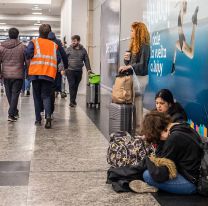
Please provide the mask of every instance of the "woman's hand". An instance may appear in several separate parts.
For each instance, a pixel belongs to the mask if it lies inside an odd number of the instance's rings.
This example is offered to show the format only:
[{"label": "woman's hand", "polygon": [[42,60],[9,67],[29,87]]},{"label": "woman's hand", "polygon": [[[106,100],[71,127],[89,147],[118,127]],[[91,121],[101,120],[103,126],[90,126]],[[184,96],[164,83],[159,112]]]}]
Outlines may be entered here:
[{"label": "woman's hand", "polygon": [[131,68],[131,66],[122,66],[119,68],[119,72],[123,72]]}]

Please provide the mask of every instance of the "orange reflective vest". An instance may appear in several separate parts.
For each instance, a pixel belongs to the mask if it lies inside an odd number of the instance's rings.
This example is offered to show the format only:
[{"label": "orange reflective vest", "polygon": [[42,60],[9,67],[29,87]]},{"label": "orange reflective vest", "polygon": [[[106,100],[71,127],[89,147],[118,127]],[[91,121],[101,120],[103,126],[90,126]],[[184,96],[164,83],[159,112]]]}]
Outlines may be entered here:
[{"label": "orange reflective vest", "polygon": [[28,75],[44,75],[52,78],[55,79],[57,71],[57,50],[58,46],[53,42],[47,39],[39,38],[37,39],[33,39],[32,41],[34,44],[34,55],[30,63]]}]

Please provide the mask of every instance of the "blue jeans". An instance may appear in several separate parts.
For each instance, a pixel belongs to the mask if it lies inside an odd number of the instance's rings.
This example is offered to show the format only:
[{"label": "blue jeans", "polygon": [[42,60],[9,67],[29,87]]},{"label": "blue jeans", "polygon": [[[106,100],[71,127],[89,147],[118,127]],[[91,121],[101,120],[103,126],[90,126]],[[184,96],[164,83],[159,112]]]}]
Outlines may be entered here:
[{"label": "blue jeans", "polygon": [[161,183],[158,183],[153,180],[147,169],[143,174],[143,177],[144,181],[150,185],[167,192],[177,194],[192,194],[196,193],[196,186],[192,183],[184,178],[182,175],[178,174],[177,175],[175,179],[169,180],[165,182]]},{"label": "blue jeans", "polygon": [[29,79],[25,79],[25,89],[26,91],[30,91],[30,87],[31,81]]}]

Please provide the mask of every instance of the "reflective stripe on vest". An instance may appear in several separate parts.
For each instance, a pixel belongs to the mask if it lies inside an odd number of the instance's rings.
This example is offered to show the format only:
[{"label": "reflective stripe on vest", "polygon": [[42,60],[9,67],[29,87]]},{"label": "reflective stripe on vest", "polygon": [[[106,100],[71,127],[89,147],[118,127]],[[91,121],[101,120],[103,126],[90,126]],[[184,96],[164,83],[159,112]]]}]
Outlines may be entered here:
[{"label": "reflective stripe on vest", "polygon": [[38,40],[39,39],[34,40],[34,41],[36,52],[34,52],[35,54],[32,59],[30,65],[29,71],[29,75],[45,75],[51,77],[55,79],[57,70],[57,58],[56,54],[57,46],[53,41],[53,55],[47,55],[41,54],[40,46]]},{"label": "reflective stripe on vest", "polygon": [[49,65],[49,66],[57,68],[57,65],[53,63],[49,62],[41,61],[34,61],[36,62],[31,62],[30,65]]}]

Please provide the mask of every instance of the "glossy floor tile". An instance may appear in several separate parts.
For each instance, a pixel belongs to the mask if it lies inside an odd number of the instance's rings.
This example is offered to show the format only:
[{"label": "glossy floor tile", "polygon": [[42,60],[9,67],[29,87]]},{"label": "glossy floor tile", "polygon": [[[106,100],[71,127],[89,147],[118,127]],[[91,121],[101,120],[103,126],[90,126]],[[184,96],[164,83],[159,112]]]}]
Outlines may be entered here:
[{"label": "glossy floor tile", "polygon": [[137,205],[142,206],[148,206],[159,205],[150,194],[146,194],[140,195],[132,193],[126,193],[120,194],[116,193],[112,190],[110,186],[105,184],[105,180],[106,172],[73,172],[69,173],[57,172],[52,173],[31,173],[30,177],[30,181],[28,191],[28,206],[47,206],[58,205],[67,206],[71,205],[76,206],[97,206],[101,205],[110,206],[125,206],[123,205],[133,206]]},{"label": "glossy floor tile", "polygon": [[28,188],[27,186],[8,186],[4,187],[0,186],[0,206],[27,206],[27,202]]}]

